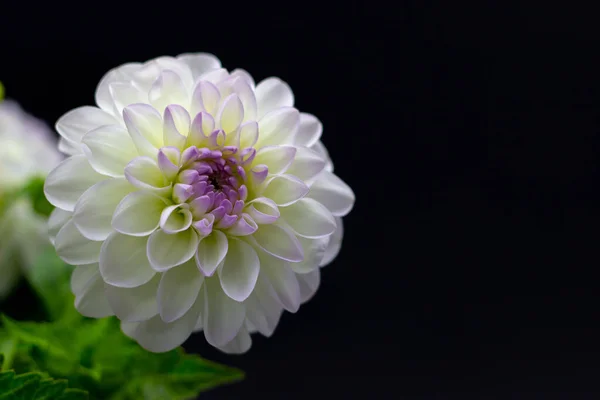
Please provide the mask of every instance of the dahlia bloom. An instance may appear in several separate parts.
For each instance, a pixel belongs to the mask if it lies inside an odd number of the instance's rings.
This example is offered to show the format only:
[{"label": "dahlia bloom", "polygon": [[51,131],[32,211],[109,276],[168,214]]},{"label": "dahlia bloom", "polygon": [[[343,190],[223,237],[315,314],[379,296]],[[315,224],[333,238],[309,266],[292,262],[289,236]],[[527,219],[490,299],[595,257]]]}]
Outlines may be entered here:
[{"label": "dahlia bloom", "polygon": [[0,102],[0,298],[4,298],[14,286],[21,274],[21,268],[26,268],[34,262],[40,251],[48,241],[47,227],[47,218],[35,212],[29,198],[19,195],[19,191],[34,177],[44,178],[63,158],[56,149],[54,134],[43,122],[24,112],[18,104],[9,100]]},{"label": "dahlia bloom", "polygon": [[331,262],[341,248],[343,216],[351,210],[355,199],[352,190],[333,173],[333,166],[320,139],[322,127],[317,118],[293,108],[294,97],[288,85],[277,78],[268,78],[256,85],[250,74],[242,70],[226,71],[212,54],[198,53],[122,65],[106,73],[96,89],[96,107],[86,106],[70,111],[57,122],[60,149],[70,156],[48,176],[44,190],[49,201],[57,207],[50,220],[50,230],[58,255],[66,262],[77,266],[72,277],[72,289],[76,297],[76,308],[86,317],[118,316],[123,331],[149,351],[165,352],[183,343],[193,331],[203,330],[208,343],[225,352],[242,353],[251,348],[250,332],[271,336],[284,309],[293,313],[314,294],[320,282],[319,268]]}]

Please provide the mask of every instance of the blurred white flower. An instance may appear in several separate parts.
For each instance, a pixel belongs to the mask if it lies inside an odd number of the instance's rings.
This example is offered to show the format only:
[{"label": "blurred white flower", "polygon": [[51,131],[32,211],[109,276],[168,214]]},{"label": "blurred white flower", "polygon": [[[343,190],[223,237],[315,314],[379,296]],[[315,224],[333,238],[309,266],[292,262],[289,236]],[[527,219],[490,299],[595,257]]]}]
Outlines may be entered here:
[{"label": "blurred white flower", "polygon": [[35,212],[29,197],[18,195],[32,178],[44,178],[63,158],[56,149],[56,141],[52,132],[43,122],[27,114],[14,101],[0,101],[0,298],[5,297],[13,287],[20,275],[20,268],[30,266],[48,241],[47,218]]},{"label": "blurred white flower", "polygon": [[118,316],[124,332],[152,352],[168,351],[183,343],[193,331],[203,330],[208,343],[226,352],[239,353],[249,350],[253,331],[270,337],[277,324],[283,309],[294,312],[313,295],[319,284],[319,267],[330,263],[341,248],[342,218],[354,204],[354,192],[332,172],[334,168],[320,139],[322,127],[317,118],[293,108],[294,97],[288,85],[277,78],[269,78],[256,85],[250,75],[242,70],[226,71],[211,54],[202,53],[158,58],[142,64],[127,64],[107,72],[96,90],[96,107],[86,106],[70,111],[57,122],[61,150],[71,155],[49,175],[44,189],[49,201],[58,207],[51,217],[50,228],[58,254],[64,261],[77,266],[71,279],[77,310],[89,317]]}]

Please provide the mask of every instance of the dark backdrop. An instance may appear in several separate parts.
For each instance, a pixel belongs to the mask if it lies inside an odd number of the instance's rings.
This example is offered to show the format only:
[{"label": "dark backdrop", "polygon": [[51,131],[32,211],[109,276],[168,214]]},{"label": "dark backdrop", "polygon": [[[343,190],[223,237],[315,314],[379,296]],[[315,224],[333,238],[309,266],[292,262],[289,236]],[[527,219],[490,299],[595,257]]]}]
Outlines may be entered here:
[{"label": "dark backdrop", "polygon": [[598,283],[594,273],[598,267],[600,128],[599,29],[593,9],[565,5],[495,2],[447,2],[397,1],[395,9],[372,2],[360,4],[349,1],[318,6],[296,1],[269,5],[259,2],[238,8],[234,1],[211,9],[212,2],[81,3],[66,8],[52,2],[2,5],[0,29],[0,77],[5,83],[8,95],[20,101],[26,109],[53,124],[65,111],[92,102],[96,84],[105,71],[122,63],[193,51],[207,51],[216,54],[228,69],[245,68],[259,80],[275,74],[291,84],[299,109],[316,114],[325,125],[324,138],[339,175],[351,185],[357,196],[356,208],[345,220],[346,232],[342,252],[333,264],[323,270],[322,285],[316,297],[295,315],[286,313],[272,338],[255,337],[253,348],[243,356],[226,356],[209,347],[200,335],[189,340],[185,347],[210,358],[243,368],[248,373],[245,382],[210,392],[205,398],[222,399],[260,396],[265,399],[316,397],[430,399],[464,398],[495,399],[593,399],[600,393]]}]

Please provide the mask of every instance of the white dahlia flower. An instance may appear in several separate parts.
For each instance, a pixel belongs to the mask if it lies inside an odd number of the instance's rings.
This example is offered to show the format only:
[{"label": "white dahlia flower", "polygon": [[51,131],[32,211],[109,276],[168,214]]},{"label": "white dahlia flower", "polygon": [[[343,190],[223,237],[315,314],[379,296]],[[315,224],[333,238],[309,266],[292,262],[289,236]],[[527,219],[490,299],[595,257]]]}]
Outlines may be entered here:
[{"label": "white dahlia flower", "polygon": [[21,191],[32,178],[44,178],[63,158],[57,150],[54,135],[46,124],[23,111],[19,105],[12,101],[1,101],[0,106],[0,299],[5,297],[13,287],[21,274],[21,268],[26,268],[32,264],[48,242],[47,225],[47,218],[35,212],[33,205],[28,197],[22,195]]},{"label": "white dahlia flower", "polygon": [[49,201],[58,207],[51,217],[50,228],[58,254],[64,261],[77,266],[71,279],[77,310],[89,317],[118,316],[124,332],[152,352],[168,351],[183,343],[193,331],[203,330],[208,343],[226,352],[239,353],[249,350],[253,331],[270,337],[284,309],[293,312],[313,295],[319,284],[319,267],[331,262],[341,248],[343,216],[349,212],[355,200],[352,190],[332,172],[333,166],[319,138],[323,127],[317,118],[293,108],[294,97],[288,85],[277,78],[269,78],[256,85],[250,75],[242,70],[226,71],[212,54],[201,53],[158,58],[145,63],[129,63],[112,70],[102,78],[96,92],[97,107],[85,106],[69,112],[57,122],[61,150],[71,155],[47,177],[45,192]]}]

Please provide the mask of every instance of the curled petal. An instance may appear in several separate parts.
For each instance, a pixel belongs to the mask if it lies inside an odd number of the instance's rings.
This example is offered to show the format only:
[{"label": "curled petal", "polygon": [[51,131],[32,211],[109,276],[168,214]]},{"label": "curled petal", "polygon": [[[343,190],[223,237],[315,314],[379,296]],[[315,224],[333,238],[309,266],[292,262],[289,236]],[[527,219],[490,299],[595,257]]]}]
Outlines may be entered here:
[{"label": "curled petal", "polygon": [[161,195],[167,194],[170,190],[170,185],[155,161],[148,157],[142,156],[144,157],[138,157],[131,161],[125,168],[125,176],[129,182],[137,188],[149,190]]},{"label": "curled petal", "polygon": [[187,108],[189,106],[188,93],[183,81],[179,74],[172,70],[166,69],[168,70],[163,70],[150,89],[148,96],[150,102],[155,109],[162,113],[166,107],[172,104],[176,104]]},{"label": "curled petal", "polygon": [[242,122],[244,115],[244,110],[243,105],[238,95],[234,93],[225,98],[216,116],[216,120],[220,128],[227,133],[236,131]]},{"label": "curled petal", "polygon": [[144,92],[140,90],[130,82],[121,81],[117,82],[113,82],[109,84],[109,91],[113,101],[115,109],[117,114],[121,114],[124,108],[132,104],[146,103],[148,100],[148,96]]},{"label": "curled petal", "polygon": [[215,122],[212,116],[205,112],[201,112],[196,115],[191,125],[190,132],[187,139],[187,146],[204,147],[201,145],[205,144],[208,137],[214,130],[215,126]]},{"label": "curled petal", "polygon": [[300,118],[298,131],[295,138],[294,143],[295,145],[300,146],[310,147],[314,145],[320,138],[322,133],[323,127],[321,123],[314,115],[305,113],[300,113]]},{"label": "curled petal", "polygon": [[243,213],[240,218],[238,218],[236,222],[227,230],[227,234],[233,236],[247,236],[253,234],[258,228],[257,224],[249,214]]},{"label": "curled petal", "polygon": [[264,197],[260,197],[253,200],[249,203],[245,210],[246,214],[247,212],[257,224],[271,224],[277,221],[280,216],[280,212],[278,207],[276,203],[272,200],[268,198]]},{"label": "curled petal", "polygon": [[188,209],[184,208],[180,205],[173,205],[165,208],[162,212],[159,224],[163,231],[168,234],[173,234],[187,230],[192,225],[192,213]]},{"label": "curled petal", "polygon": [[286,108],[280,108],[270,112],[263,117],[258,121],[260,133],[257,144],[260,147],[270,145],[292,144],[295,140],[295,136],[299,126],[299,112],[294,108],[288,107]]},{"label": "curled petal", "polygon": [[188,134],[190,130],[191,119],[186,109],[181,106],[176,104],[173,104],[166,107],[164,114],[163,138],[165,146],[172,146],[179,149],[183,148],[186,142]]},{"label": "curled petal", "polygon": [[118,121],[109,113],[96,107],[85,106],[74,109],[63,115],[57,122],[55,127],[59,134],[64,138],[75,144],[80,143],[84,135],[100,126],[109,125],[118,125]]},{"label": "curled petal", "polygon": [[111,70],[104,75],[97,86],[95,97],[96,104],[103,110],[114,115],[119,115],[120,111],[115,110],[114,103],[110,92],[109,85],[114,82],[121,80],[127,80],[131,79],[132,74],[141,67],[141,63],[127,63]]},{"label": "curled petal", "polygon": [[319,268],[323,260],[330,241],[331,236],[327,237],[323,237],[315,239],[311,239],[299,236],[298,239],[302,246],[304,254],[304,259],[300,262],[290,264],[292,270],[299,274],[304,274],[309,273]]},{"label": "curled petal", "polygon": [[242,149],[251,148],[257,142],[259,133],[258,130],[258,123],[255,121],[250,121],[241,125],[239,129],[238,138],[238,147]]},{"label": "curled petal", "polygon": [[158,162],[158,166],[168,180],[173,181],[179,172],[180,152],[178,148],[174,147],[163,147],[159,150],[157,158]]},{"label": "curled petal", "polygon": [[193,116],[200,112],[204,112],[212,115],[216,112],[216,108],[221,98],[218,88],[212,83],[204,80],[200,80],[195,87],[192,95],[191,110]]},{"label": "curled petal", "polygon": [[202,237],[209,235],[213,230],[213,225],[215,221],[215,215],[211,213],[205,215],[204,218],[199,221],[193,223],[194,228],[198,231],[198,234]]},{"label": "curled petal", "polygon": [[163,123],[161,115],[158,111],[148,104],[131,104],[123,110],[123,118],[128,131],[132,139],[140,154],[153,157],[157,154],[158,149],[164,146],[162,129]]},{"label": "curled petal", "polygon": [[322,171],[326,168],[327,160],[321,155],[315,151],[306,147],[296,147],[296,154],[292,163],[286,172],[297,177],[310,186],[319,176]]}]

